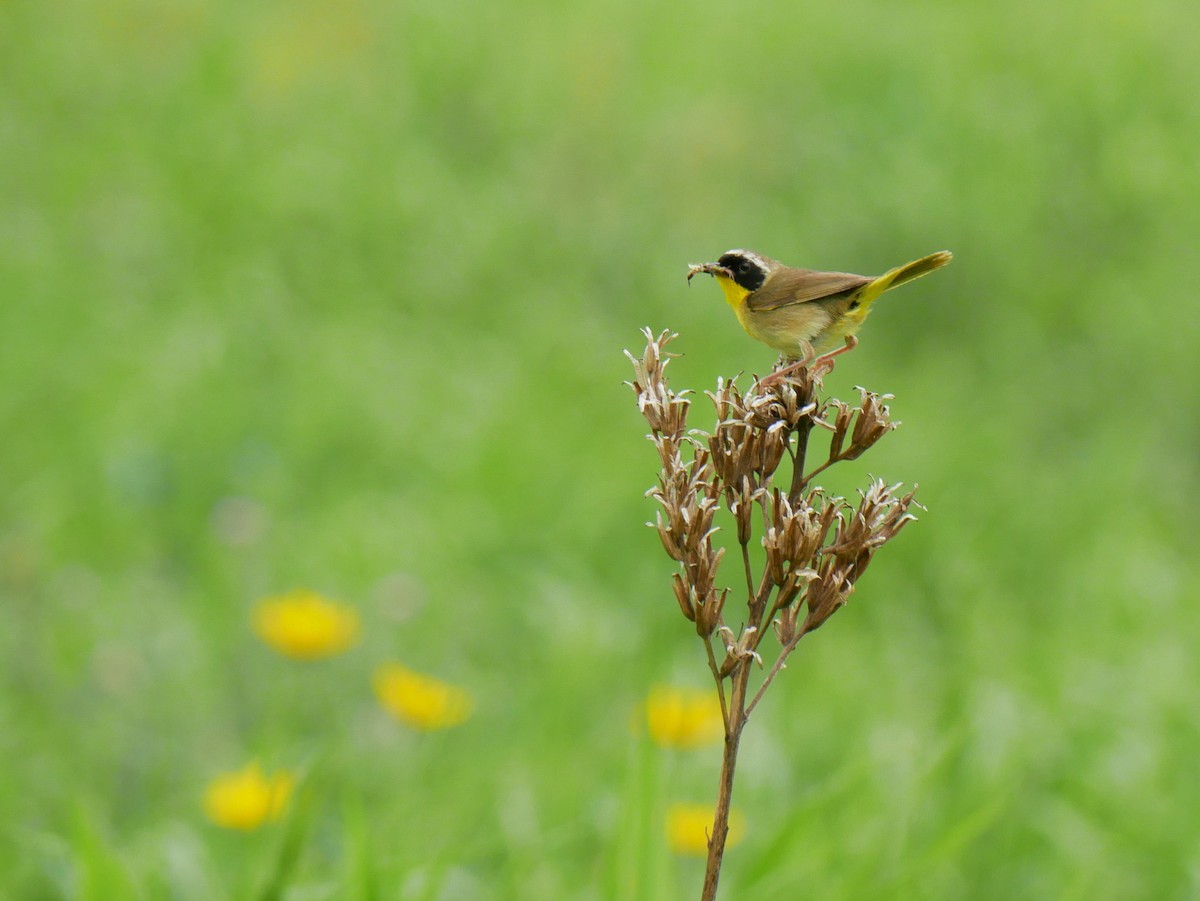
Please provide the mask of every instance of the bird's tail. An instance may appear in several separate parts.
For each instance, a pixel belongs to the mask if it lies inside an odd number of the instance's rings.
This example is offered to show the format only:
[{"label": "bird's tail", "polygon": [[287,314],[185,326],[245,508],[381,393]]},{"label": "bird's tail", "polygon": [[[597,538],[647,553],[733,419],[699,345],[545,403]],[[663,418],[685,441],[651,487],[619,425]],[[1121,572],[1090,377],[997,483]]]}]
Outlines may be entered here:
[{"label": "bird's tail", "polygon": [[952,254],[948,251],[940,251],[891,270],[870,283],[867,293],[874,297],[889,289],[894,288],[932,272],[948,264],[952,259]]}]

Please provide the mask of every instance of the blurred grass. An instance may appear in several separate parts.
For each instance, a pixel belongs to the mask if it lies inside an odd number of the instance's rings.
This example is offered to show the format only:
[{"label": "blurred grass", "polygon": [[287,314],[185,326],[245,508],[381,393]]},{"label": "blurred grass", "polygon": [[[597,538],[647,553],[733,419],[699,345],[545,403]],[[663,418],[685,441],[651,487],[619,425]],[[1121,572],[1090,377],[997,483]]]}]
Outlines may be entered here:
[{"label": "blurred grass", "polygon": [[[766,370],[773,357],[741,335],[711,284],[683,285],[684,264],[747,245],[800,265],[873,272],[946,246],[955,266],[882,304],[829,387],[845,398],[856,383],[891,392],[905,428],[831,483],[850,492],[868,472],[919,483],[929,512],[877,565],[847,610],[797,657],[748,733],[738,798],[750,825],[722,880],[729,897],[997,897],[1187,897],[1197,892],[1197,575],[1191,519],[1197,495],[1197,318],[1190,295],[1200,211],[1198,26],[1185,3],[852,3],[800,11],[790,4],[415,4],[70,2],[53,6],[16,0],[0,5],[0,336],[0,584],[7,624],[0,631],[0,866],[6,897],[249,897],[268,886],[284,834],[222,835],[200,819],[199,795],[211,775],[254,756],[294,766],[320,758],[321,802],[291,878],[294,897],[497,898],[690,897],[700,870],[664,859],[652,806],[712,797],[716,759],[681,758],[660,798],[630,745],[628,713],[654,680],[703,681],[704,666],[668,595],[668,564],[644,522],[654,459],[622,382],[640,325],[682,331],[676,383],[703,389],[719,374]],[[369,637],[349,656],[310,667],[274,658],[247,630],[253,599],[302,584],[360,605]],[[369,670],[391,656],[476,692],[479,715],[457,731],[414,738],[386,720],[369,698]]]}]

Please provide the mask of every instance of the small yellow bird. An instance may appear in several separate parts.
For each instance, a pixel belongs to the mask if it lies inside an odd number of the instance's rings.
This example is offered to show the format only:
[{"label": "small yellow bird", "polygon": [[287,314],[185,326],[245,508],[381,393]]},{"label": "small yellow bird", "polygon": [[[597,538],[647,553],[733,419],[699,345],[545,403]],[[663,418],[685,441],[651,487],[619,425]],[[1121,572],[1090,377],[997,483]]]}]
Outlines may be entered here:
[{"label": "small yellow bird", "polygon": [[857,343],[855,335],[868,315],[874,302],[885,292],[949,264],[953,255],[947,251],[938,252],[874,277],[838,272],[824,272],[790,267],[758,253],[740,248],[723,254],[717,262],[690,265],[687,280],[699,273],[713,274],[744,330],[752,337],[783,353],[787,358],[811,362],[817,354],[827,358],[850,349]]}]

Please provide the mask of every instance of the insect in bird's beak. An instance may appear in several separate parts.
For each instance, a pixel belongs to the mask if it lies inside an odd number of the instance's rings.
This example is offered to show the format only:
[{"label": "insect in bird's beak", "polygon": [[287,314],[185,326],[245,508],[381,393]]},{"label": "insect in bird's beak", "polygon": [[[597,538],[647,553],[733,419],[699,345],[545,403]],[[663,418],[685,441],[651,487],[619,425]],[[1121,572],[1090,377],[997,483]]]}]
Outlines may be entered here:
[{"label": "insect in bird's beak", "polygon": [[713,275],[723,275],[728,278],[732,278],[732,272],[727,268],[716,263],[708,262],[710,263],[694,264],[689,265],[687,276],[689,283],[694,276],[701,273]]}]

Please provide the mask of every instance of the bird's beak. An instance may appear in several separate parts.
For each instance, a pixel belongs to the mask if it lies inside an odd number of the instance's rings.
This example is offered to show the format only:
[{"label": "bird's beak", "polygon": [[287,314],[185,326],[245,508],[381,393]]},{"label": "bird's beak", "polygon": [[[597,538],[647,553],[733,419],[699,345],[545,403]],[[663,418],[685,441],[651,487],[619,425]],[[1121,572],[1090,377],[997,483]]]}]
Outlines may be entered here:
[{"label": "bird's beak", "polygon": [[710,263],[692,264],[688,267],[687,278],[689,282],[695,275],[703,273],[715,276],[720,275],[732,279],[732,273],[729,269],[717,263],[708,262]]}]

